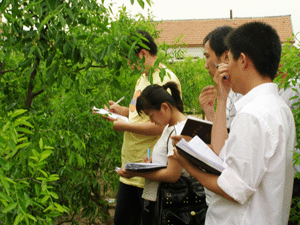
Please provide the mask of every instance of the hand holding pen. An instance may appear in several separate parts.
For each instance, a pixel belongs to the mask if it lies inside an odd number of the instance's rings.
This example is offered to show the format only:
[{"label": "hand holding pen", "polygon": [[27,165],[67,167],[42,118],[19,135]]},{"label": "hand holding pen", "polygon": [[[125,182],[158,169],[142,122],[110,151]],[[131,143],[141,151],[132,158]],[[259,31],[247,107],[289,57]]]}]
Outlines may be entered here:
[{"label": "hand holding pen", "polygon": [[109,110],[114,113],[121,114],[122,116],[121,111],[121,106],[119,105],[118,104],[123,100],[125,96],[123,96],[123,97],[119,99],[119,100],[115,102],[110,100],[109,103],[110,107],[109,105]]},{"label": "hand holding pen", "polygon": [[223,63],[219,64],[219,65],[215,63],[217,70],[214,77],[214,82],[216,87],[217,93],[217,98],[226,101],[231,87],[230,79],[230,75],[228,72],[228,64]]},{"label": "hand holding pen", "polygon": [[124,96],[121,98],[116,102],[113,104],[118,104],[119,103],[123,100],[125,96]]},{"label": "hand holding pen", "polygon": [[145,156],[142,157],[144,163],[151,163],[152,162],[151,153],[150,149],[148,147],[147,152],[147,157]]},{"label": "hand holding pen", "polygon": [[[214,63],[217,69],[219,68],[219,66],[215,61]],[[227,77],[225,76],[223,76],[223,79],[227,79]]]}]

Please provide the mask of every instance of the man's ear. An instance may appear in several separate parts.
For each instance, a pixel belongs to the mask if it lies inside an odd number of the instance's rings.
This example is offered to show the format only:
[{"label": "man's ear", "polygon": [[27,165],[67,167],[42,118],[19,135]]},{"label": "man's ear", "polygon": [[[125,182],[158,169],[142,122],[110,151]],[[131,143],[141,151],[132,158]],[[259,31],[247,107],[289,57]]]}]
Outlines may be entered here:
[{"label": "man's ear", "polygon": [[251,60],[248,56],[243,53],[241,53],[239,59],[241,63],[242,68],[241,66],[241,68],[244,70],[247,70],[252,67],[253,67],[253,64]]},{"label": "man's ear", "polygon": [[140,53],[139,53],[141,56],[141,58],[146,57],[147,57],[147,56],[149,53],[150,52],[145,49],[141,49]]},{"label": "man's ear", "polygon": [[221,62],[224,63],[228,64],[229,63],[229,59],[228,54],[229,50],[226,50],[221,56]]}]

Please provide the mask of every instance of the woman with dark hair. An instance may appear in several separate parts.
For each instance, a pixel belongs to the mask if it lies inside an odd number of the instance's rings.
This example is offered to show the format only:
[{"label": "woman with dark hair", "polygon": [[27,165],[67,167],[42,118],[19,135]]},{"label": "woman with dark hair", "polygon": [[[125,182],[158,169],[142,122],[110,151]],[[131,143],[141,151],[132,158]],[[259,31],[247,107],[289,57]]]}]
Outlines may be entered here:
[{"label": "woman with dark hair", "polygon": [[138,172],[126,170],[122,168],[117,172],[120,176],[128,178],[135,177],[137,176],[146,178],[146,181],[142,197],[145,199],[145,208],[142,214],[142,224],[155,224],[155,221],[151,221],[154,217],[152,215],[154,204],[156,200],[158,187],[160,182],[169,182],[173,183],[177,181],[182,173],[188,175],[186,171],[182,169],[179,163],[168,156],[173,155],[173,150],[172,141],[170,137],[172,134],[176,135],[175,127],[177,126],[182,127],[186,121],[186,117],[183,113],[183,105],[177,85],[173,82],[169,82],[161,86],[156,84],[147,86],[142,92],[140,96],[137,99],[137,103],[136,105],[138,114],[142,117],[144,113],[149,116],[152,123],[159,125],[165,126],[164,130],[160,138],[157,142],[153,149],[152,158],[143,157],[144,162],[157,163],[167,165],[167,167],[159,170]]}]

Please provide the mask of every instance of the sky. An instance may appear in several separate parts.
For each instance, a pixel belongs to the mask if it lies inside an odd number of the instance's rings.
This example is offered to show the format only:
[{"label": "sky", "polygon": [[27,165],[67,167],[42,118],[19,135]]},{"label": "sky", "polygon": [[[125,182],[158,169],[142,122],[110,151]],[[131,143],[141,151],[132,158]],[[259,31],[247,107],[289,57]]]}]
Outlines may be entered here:
[{"label": "sky", "polygon": [[230,18],[230,10],[232,10],[233,17],[243,18],[246,17],[259,17],[280,16],[291,15],[291,20],[294,34],[299,33],[296,37],[300,41],[300,0],[225,0],[216,0],[212,1],[208,0],[152,0],[152,4],[150,8],[146,2],[144,10],[142,9],[136,0],[134,0],[134,4],[132,6],[129,0],[105,0],[105,4],[112,2],[114,3],[113,12],[117,13],[118,8],[124,4],[129,12],[133,15],[140,13],[147,16],[147,11],[149,8],[154,17],[154,20],[176,20],[199,19],[207,19]]}]

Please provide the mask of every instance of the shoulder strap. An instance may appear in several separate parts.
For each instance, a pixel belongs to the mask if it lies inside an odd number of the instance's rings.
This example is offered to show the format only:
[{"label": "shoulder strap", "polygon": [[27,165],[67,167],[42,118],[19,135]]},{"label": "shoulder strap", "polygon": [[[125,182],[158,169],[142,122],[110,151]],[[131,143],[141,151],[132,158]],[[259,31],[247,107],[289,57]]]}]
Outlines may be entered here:
[{"label": "shoulder strap", "polygon": [[168,144],[171,134],[175,131],[175,127],[174,130],[170,132],[170,133],[167,140],[167,155],[168,153]]}]

